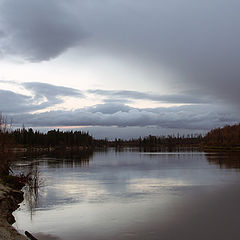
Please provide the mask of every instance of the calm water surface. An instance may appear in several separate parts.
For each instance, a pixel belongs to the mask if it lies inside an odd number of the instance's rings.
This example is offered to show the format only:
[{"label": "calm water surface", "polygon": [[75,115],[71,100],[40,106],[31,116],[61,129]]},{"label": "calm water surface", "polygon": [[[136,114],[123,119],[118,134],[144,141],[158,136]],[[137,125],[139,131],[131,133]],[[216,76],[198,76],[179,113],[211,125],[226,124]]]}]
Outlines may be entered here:
[{"label": "calm water surface", "polygon": [[[80,157],[76,155],[70,158],[62,157],[44,157],[32,159],[22,159],[17,162],[14,171],[33,172],[38,178],[39,189],[25,188],[25,199],[21,206],[14,214],[16,221],[14,225],[20,232],[29,231],[40,239],[61,239],[65,240],[88,239],[169,239],[163,232],[171,232],[170,225],[179,218],[183,225],[183,219],[190,217],[182,215],[191,210],[189,206],[196,199],[200,199],[217,191],[224,186],[237,185],[240,179],[239,169],[240,155],[218,154],[205,154],[201,152],[141,152],[131,149],[126,149],[122,151],[116,151],[110,148],[108,151],[98,152]],[[182,239],[188,239],[184,235]]]}]

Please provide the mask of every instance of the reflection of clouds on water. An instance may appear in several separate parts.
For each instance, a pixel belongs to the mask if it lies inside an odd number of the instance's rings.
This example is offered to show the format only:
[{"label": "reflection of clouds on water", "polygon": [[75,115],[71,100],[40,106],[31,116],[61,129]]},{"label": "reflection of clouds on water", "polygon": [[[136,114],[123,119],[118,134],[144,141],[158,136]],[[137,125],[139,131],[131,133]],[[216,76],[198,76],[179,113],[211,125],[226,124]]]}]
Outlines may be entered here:
[{"label": "reflection of clouds on water", "polygon": [[[135,199],[146,199],[153,195],[159,194],[164,191],[179,192],[192,187],[215,184],[219,182],[218,175],[215,169],[214,165],[209,165],[204,154],[200,152],[165,152],[143,153],[127,151],[117,152],[110,150],[106,152],[95,152],[89,165],[82,165],[81,161],[74,159],[65,159],[44,158],[34,162],[40,170],[40,176],[45,179],[45,186],[39,189],[39,194],[35,208],[39,210],[55,208],[62,205],[67,205],[88,202],[107,202],[116,201],[120,202],[127,201],[131,201]],[[210,155],[214,162],[217,159],[215,155]],[[209,160],[208,154],[207,159]]]},{"label": "reflection of clouds on water", "polygon": [[80,182],[77,181],[69,183],[60,184],[56,185],[56,191],[62,191],[63,193],[63,195],[71,197],[76,199],[76,201],[90,201],[96,199],[98,199],[100,196],[108,194],[108,191],[97,181],[88,180],[84,180]]},{"label": "reflection of clouds on water", "polygon": [[166,187],[180,187],[191,186],[192,184],[186,182],[181,180],[176,181],[175,179],[168,178],[164,179],[152,178],[144,178],[140,179],[131,179],[128,185],[128,190],[129,192],[144,193],[150,193],[159,192],[159,188]]},{"label": "reflection of clouds on water", "polygon": [[[106,152],[95,152],[92,159],[88,165],[75,164],[74,160],[68,159],[67,163],[62,159],[45,159],[36,163],[40,171],[40,176],[46,180],[44,186],[39,191],[37,205],[34,210],[34,215],[32,221],[29,217],[28,209],[22,205],[21,210],[17,212],[17,223],[20,227],[36,231],[47,232],[56,236],[60,230],[59,236],[65,239],[65,236],[72,236],[71,240],[79,239],[78,237],[81,229],[81,236],[87,237],[93,228],[96,233],[96,239],[98,239],[98,233],[103,231],[110,232],[109,228],[114,229],[125,228],[133,223],[141,220],[145,224],[147,215],[151,220],[155,213],[155,209],[167,209],[168,204],[172,203],[176,200],[181,202],[181,200],[193,192],[203,192],[207,188],[214,188],[218,185],[236,181],[236,172],[225,168],[221,169],[215,164],[209,164],[209,157],[202,153],[187,153],[144,154],[129,151],[117,152],[110,150]],[[210,158],[214,161],[219,158],[212,153]],[[166,219],[168,213],[163,217]]]}]

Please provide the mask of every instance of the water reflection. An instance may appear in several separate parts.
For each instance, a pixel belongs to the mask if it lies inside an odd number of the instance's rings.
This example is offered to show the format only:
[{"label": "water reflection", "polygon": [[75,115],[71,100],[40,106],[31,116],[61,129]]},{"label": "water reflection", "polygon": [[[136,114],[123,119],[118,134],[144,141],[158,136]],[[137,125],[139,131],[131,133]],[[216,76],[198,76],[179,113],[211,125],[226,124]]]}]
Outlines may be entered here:
[{"label": "water reflection", "polygon": [[[118,146],[114,148],[115,152],[149,152],[154,153],[154,152],[158,153],[162,152],[163,153],[175,153],[192,152],[199,152],[200,150],[200,148],[199,147],[191,146],[188,147],[184,146],[185,147],[177,146],[171,146],[145,147],[126,147]],[[101,150],[106,152],[109,151],[109,148],[106,148]]]},{"label": "water reflection", "polygon": [[26,153],[20,157],[18,158],[21,159],[16,161],[12,169],[16,172],[22,172],[26,174],[27,174],[32,171],[32,167],[34,166],[38,166],[42,168],[47,168],[45,167],[54,168],[77,167],[88,166],[93,156],[93,151],[87,151],[83,152],[75,151],[58,151],[56,152],[49,152],[44,154],[34,155]]},{"label": "water reflection", "polygon": [[[185,202],[186,197],[195,192],[203,196],[208,189],[213,190],[216,186],[240,182],[237,173],[224,168],[220,169],[218,165],[219,156],[213,154],[209,155],[196,151],[176,151],[168,152],[158,151],[150,152],[146,150],[142,151],[135,149],[110,149],[81,156],[77,154],[63,157],[44,156],[31,159],[23,159],[16,164],[15,171],[32,171],[32,179],[39,179],[36,184],[37,188],[25,188],[25,200],[20,209],[15,212],[16,220],[15,227],[23,231],[27,230],[34,233],[42,232],[46,235],[53,235],[66,240],[77,240],[81,234],[81,239],[135,239],[135,236],[139,236],[139,231],[130,233],[128,229],[136,225],[138,230],[140,225],[146,226],[151,222],[153,227],[167,221],[171,209],[175,209],[176,203],[181,204]],[[159,239],[159,236],[149,234],[147,239]]]},{"label": "water reflection", "polygon": [[238,152],[221,152],[223,153],[218,153],[206,154],[206,157],[209,163],[213,164],[217,164],[220,168],[232,169],[236,169],[238,172],[240,169],[240,153]]},{"label": "water reflection", "polygon": [[38,204],[39,194],[39,190],[43,185],[43,180],[40,178],[39,173],[38,165],[30,165],[30,167],[28,175],[28,180],[25,187],[24,194],[25,192],[24,197],[25,201],[27,204],[28,210],[30,213],[31,219],[32,219],[35,208],[37,208]]},{"label": "water reflection", "polygon": [[[36,210],[44,206],[48,206],[39,200],[47,199],[47,195],[45,189],[49,188],[47,178],[43,173],[44,169],[57,169],[62,168],[67,169],[85,167],[89,166],[89,162],[93,155],[93,151],[83,152],[80,153],[76,151],[57,151],[59,152],[52,153],[50,152],[43,155],[38,155],[26,154],[19,156],[21,160],[20,161],[16,161],[13,167],[13,171],[18,174],[22,173],[26,176],[28,180],[24,189],[24,203],[27,210],[30,214],[31,219],[33,219],[33,216]],[[71,187],[68,188],[66,184],[60,189],[54,189],[57,190],[62,191],[64,195],[69,196],[69,192],[71,191]],[[50,208],[51,205],[48,204]],[[66,191],[64,191],[64,187]]]}]

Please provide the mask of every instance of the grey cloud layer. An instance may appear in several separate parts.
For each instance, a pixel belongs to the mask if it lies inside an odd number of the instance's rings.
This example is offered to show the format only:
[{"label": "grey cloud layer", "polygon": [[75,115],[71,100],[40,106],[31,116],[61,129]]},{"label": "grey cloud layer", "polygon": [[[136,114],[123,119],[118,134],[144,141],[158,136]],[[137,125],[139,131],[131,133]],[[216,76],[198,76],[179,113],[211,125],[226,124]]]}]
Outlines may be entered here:
[{"label": "grey cloud layer", "polygon": [[[240,2],[235,0],[214,0],[210,1],[206,0],[201,1],[183,0],[158,1],[154,0],[144,1],[128,1],[124,0],[116,3],[105,2],[105,8],[100,6],[102,4],[94,0],[96,11],[83,15],[89,21],[85,21],[89,31],[94,34],[93,44],[108,51],[112,54],[130,56],[136,61],[144,64],[140,66],[152,68],[156,71],[163,68],[176,74],[176,83],[184,88],[191,87],[196,88],[201,93],[207,93],[238,105],[240,100],[240,96],[238,92],[240,88],[240,80],[239,82],[240,70],[239,66],[240,58],[240,50],[239,46],[240,38],[240,30],[239,26],[240,18],[239,12]],[[155,83],[156,88],[160,89],[161,85],[161,81],[156,80]],[[93,14],[100,17],[95,21]],[[154,84],[153,80],[148,81]]]},{"label": "grey cloud layer", "polygon": [[48,0],[35,1],[29,0],[22,0],[18,1],[12,0],[0,1],[0,25],[1,29],[0,40],[1,52],[8,54],[9,53],[22,55],[26,59],[33,61],[38,61],[47,60],[56,57],[69,48],[77,45],[85,36],[78,22],[77,17],[73,14],[71,14],[71,10],[65,5],[66,1]]},{"label": "grey cloud layer", "polygon": [[[15,116],[18,122],[22,122],[43,125],[53,125],[53,119],[57,125],[97,125],[138,126],[153,125],[173,127],[205,128],[232,123],[239,121],[240,83],[240,49],[239,45],[240,39],[240,1],[234,0],[204,0],[200,1],[184,0],[131,0],[114,1],[84,0],[80,1],[74,0],[63,1],[53,0],[34,1],[30,0],[0,0],[0,56],[7,54],[16,54],[31,61],[39,61],[46,60],[56,57],[68,49],[79,45],[87,35],[85,46],[98,54],[104,53],[124,60],[124,65],[133,62],[141,68],[152,69],[156,72],[163,68],[175,74],[174,83],[183,89],[193,88],[198,90],[192,94],[188,92],[176,95],[154,95],[146,93],[131,91],[116,91],[92,90],[88,93],[105,96],[105,104],[72,112],[51,112],[32,115],[28,112],[45,108],[62,102],[61,96],[73,96],[82,97],[81,93],[73,89],[60,89],[55,86],[34,83],[26,84],[25,87],[33,92],[35,98],[0,90],[0,109],[5,112],[13,113],[22,112],[28,113],[25,117]],[[133,109],[126,105],[127,101],[142,99],[162,102],[200,104],[216,101],[211,105],[201,105],[165,109]],[[149,78],[147,84],[153,84],[157,91],[161,86],[163,80],[156,77],[155,81]],[[219,99],[227,103],[231,103],[234,107],[224,106],[218,107]],[[48,100],[40,103],[44,99]]]},{"label": "grey cloud layer", "polygon": [[[200,1],[184,0],[172,0],[168,1],[162,0],[131,0],[113,1],[85,0],[79,1],[71,0],[67,1],[47,0],[38,1],[26,0],[2,0],[0,7],[0,54],[8,53],[17,54],[34,61],[48,60],[57,56],[71,47],[77,46],[88,35],[85,47],[97,49],[101,52],[113,55],[117,58],[121,55],[125,59],[125,63],[133,59],[146,68],[151,68],[155,71],[164,68],[176,75],[175,82],[185,88],[192,87],[197,89],[201,93],[207,93],[238,105],[240,98],[239,92],[240,84],[239,78],[240,74],[239,64],[240,60],[240,30],[239,26],[240,18],[240,2],[236,0],[204,0]],[[160,89],[161,81],[149,79],[150,83],[155,84]]]},{"label": "grey cloud layer", "polygon": [[[57,104],[63,103],[63,97],[86,98],[83,92],[77,89],[54,85],[46,83],[36,82],[17,83],[12,81],[0,81],[1,82],[23,87],[33,95],[29,96],[10,91],[4,90],[0,90],[0,111],[11,113],[20,112],[29,112],[37,110],[43,110],[49,107],[52,107]],[[98,112],[105,113],[126,112],[132,109],[126,104],[136,100],[148,100],[157,102],[172,103],[178,103],[199,104],[208,103],[212,101],[208,96],[198,96],[191,93],[185,93],[185,95],[160,95],[151,93],[147,93],[135,91],[130,91],[122,90],[118,91],[110,90],[103,90],[99,89],[97,90],[89,90],[85,93],[93,94],[95,97],[99,96],[104,97],[104,104],[100,104],[88,108],[88,111],[94,113]]]},{"label": "grey cloud layer", "polygon": [[[16,93],[8,90],[0,90],[0,111],[5,113],[14,114],[19,112],[26,113],[38,110],[43,110],[49,107],[51,107],[57,104],[63,103],[62,97],[70,96],[73,97],[83,98],[85,96],[78,90],[66,87],[51,85],[51,84],[35,82],[30,82],[26,83],[23,83],[19,85],[32,93],[32,96],[25,95]],[[10,82],[12,84],[18,85],[18,83]],[[5,81],[0,81],[1,83]]]},{"label": "grey cloud layer", "polygon": [[119,99],[123,98],[123,99],[127,98],[139,100],[147,100],[159,102],[172,103],[189,103],[194,104],[203,103],[207,103],[212,99],[208,96],[198,96],[197,94],[193,94],[190,92],[180,95],[181,94],[163,95],[134,91],[130,91],[124,90],[119,91],[115,90],[103,90],[97,89],[95,90],[90,90],[87,92],[107,97],[109,98],[110,97],[115,99],[119,98]]},{"label": "grey cloud layer", "polygon": [[29,82],[21,84],[26,88],[26,89],[32,91],[34,95],[34,99],[38,101],[40,100],[44,100],[45,97],[51,106],[63,102],[61,98],[59,97],[69,96],[74,97],[78,97],[82,98],[84,96],[83,95],[79,90],[71,88],[59,86],[57,86],[45,83],[35,82]]},{"label": "grey cloud layer", "polygon": [[[102,113],[101,110],[103,108],[98,108],[97,111],[93,111],[87,108],[74,111],[54,111],[37,114],[15,115],[15,121],[19,122],[32,126],[106,126],[117,126],[121,127],[134,126],[157,126],[165,128],[192,129],[210,129],[219,126],[223,126],[227,124],[234,124],[240,120],[239,115],[224,111],[224,112],[219,109],[215,109],[215,112],[212,112],[212,106],[202,106],[198,109],[194,109],[190,106],[168,108],[146,109],[137,109],[131,108],[123,110],[113,110],[114,106],[108,105]],[[109,110],[105,111],[107,107]]]},{"label": "grey cloud layer", "polygon": [[28,102],[31,101],[31,97],[26,96],[21,94],[17,94],[11,91],[5,90],[0,90],[0,108],[2,112],[9,113],[7,112],[15,113],[25,111],[31,111],[33,107],[31,104],[29,107]]},{"label": "grey cloud layer", "polygon": [[[27,90],[32,92],[32,96],[20,94],[5,90],[0,90],[0,109],[3,113],[11,116],[16,124],[23,124],[40,127],[46,126],[116,126],[120,127],[137,126],[141,127],[148,126],[156,126],[164,128],[193,129],[209,129],[218,126],[223,126],[227,124],[232,124],[240,121],[239,112],[228,106],[216,104],[192,104],[179,107],[161,108],[147,108],[143,109],[130,107],[126,103],[135,99],[146,99],[163,102],[169,100],[170,102],[175,101],[175,96],[167,97],[146,93],[125,91],[88,90],[92,94],[103,94],[105,97],[105,102],[94,106],[78,109],[74,111],[47,111],[46,109],[64,101],[61,97],[72,96],[76,98],[85,98],[84,94],[80,91],[75,89],[36,82],[30,82],[19,84]],[[111,96],[122,98],[118,101],[115,99],[111,100]],[[37,110],[42,110],[42,113],[30,113]],[[192,103],[196,102],[192,96],[187,99],[192,99]]]}]

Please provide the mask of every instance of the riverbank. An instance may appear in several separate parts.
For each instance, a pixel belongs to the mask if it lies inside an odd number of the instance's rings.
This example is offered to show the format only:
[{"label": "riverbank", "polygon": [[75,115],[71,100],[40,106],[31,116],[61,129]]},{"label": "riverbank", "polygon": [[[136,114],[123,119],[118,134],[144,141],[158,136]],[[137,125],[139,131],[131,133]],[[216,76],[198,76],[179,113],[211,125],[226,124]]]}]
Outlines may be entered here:
[{"label": "riverbank", "polygon": [[27,238],[20,234],[13,228],[11,224],[12,224],[16,221],[15,220],[12,214],[19,206],[19,205],[23,200],[23,194],[24,193],[19,190],[14,189],[0,182],[0,239],[9,240],[27,240]]}]

